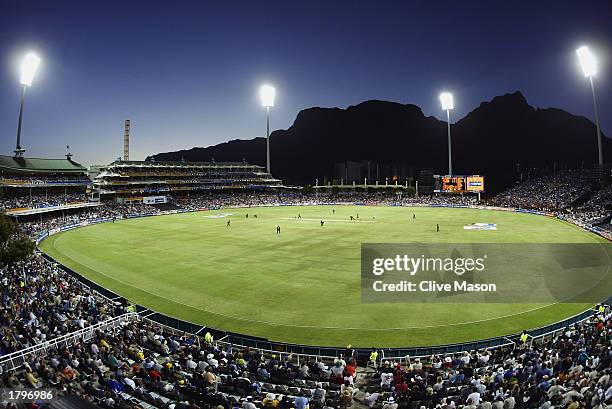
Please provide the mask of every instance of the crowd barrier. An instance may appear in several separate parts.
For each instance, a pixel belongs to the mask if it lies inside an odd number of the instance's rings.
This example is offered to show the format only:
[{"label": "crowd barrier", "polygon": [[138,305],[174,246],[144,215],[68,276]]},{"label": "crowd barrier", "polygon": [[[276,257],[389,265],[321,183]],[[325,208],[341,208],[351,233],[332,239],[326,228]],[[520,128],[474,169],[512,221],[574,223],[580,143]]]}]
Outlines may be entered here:
[{"label": "crowd barrier", "polygon": [[[176,330],[186,334],[200,335],[209,332],[218,340],[229,346],[248,347],[256,350],[315,357],[335,357],[345,352],[345,347],[329,347],[305,345],[272,341],[264,338],[235,333],[182,320],[151,310],[144,306],[135,304],[135,308],[137,313],[156,323]],[[432,346],[421,346],[401,348],[381,348],[381,357],[398,360],[408,356],[416,357],[451,354],[466,351],[472,351],[496,348],[514,344],[518,341],[520,334],[516,333],[497,337],[461,343]],[[579,314],[549,325],[527,331],[531,339],[539,339],[586,320],[595,314],[594,310],[589,309]],[[66,272],[109,299],[129,304],[129,301],[73,270],[57,262],[49,256],[43,253],[44,258],[55,263]],[[83,226],[112,220],[112,218],[90,220],[61,227],[42,234],[37,242],[53,234]],[[367,361],[371,350],[358,347],[355,351],[357,359],[363,362]],[[550,216],[547,212],[505,208],[498,208],[503,211],[515,211]],[[489,206],[457,206],[493,210],[497,208]],[[174,214],[183,212],[172,210],[161,214]],[[612,303],[612,296],[605,303]],[[150,213],[139,217],[150,217]],[[264,207],[261,205],[248,207]],[[242,206],[231,206],[234,208]]]},{"label": "crowd barrier", "polygon": [[6,355],[0,356],[0,366],[6,370],[10,371],[18,368],[28,361],[48,355],[48,351],[58,351],[62,348],[70,347],[82,341],[87,341],[95,336],[96,331],[108,331],[120,327],[125,322],[132,322],[139,319],[138,313],[127,313],[120,316],[112,318],[108,320],[100,322],[82,329],[27,348]]}]

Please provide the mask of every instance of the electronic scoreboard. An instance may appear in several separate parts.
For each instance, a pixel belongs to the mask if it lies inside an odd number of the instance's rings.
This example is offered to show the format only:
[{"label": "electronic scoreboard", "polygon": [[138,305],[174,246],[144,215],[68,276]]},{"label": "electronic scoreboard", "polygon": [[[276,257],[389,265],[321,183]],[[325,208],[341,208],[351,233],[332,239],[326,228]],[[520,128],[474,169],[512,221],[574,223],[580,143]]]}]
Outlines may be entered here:
[{"label": "electronic scoreboard", "polygon": [[478,193],[484,191],[484,177],[477,175],[458,175],[452,176],[434,175],[434,193]]}]

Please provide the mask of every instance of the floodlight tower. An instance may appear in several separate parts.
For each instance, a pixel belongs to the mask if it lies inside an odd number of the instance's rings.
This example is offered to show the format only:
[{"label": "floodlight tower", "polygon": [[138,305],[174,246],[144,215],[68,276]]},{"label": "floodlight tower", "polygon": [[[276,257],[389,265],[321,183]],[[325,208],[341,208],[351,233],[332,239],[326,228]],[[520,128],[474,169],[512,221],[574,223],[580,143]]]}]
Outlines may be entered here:
[{"label": "floodlight tower", "polygon": [[585,76],[589,78],[592,92],[593,102],[595,115],[598,146],[598,160],[600,167],[603,167],[604,160],[603,155],[602,139],[601,134],[599,116],[595,93],[593,77],[597,74],[597,62],[594,55],[587,46],[582,46],[576,50],[581,67]]},{"label": "floodlight tower", "polygon": [[266,136],[267,162],[267,172],[271,174],[270,159],[270,108],[274,106],[275,92],[275,87],[268,85],[263,85],[260,90],[260,94],[262,106],[266,108],[267,120]]},{"label": "floodlight tower", "polygon": [[25,55],[21,68],[21,75],[20,82],[23,87],[22,91],[18,124],[16,147],[14,152],[16,157],[21,157],[25,151],[21,146],[21,132],[23,111],[26,89],[32,85],[32,81],[40,63],[40,58],[34,53],[31,52]]},{"label": "floodlight tower", "polygon": [[444,92],[440,94],[440,98],[442,109],[446,111],[447,115],[447,123],[448,145],[448,175],[452,177],[452,151],[451,142],[450,119],[450,110],[454,109],[454,103],[452,94],[448,92]]}]

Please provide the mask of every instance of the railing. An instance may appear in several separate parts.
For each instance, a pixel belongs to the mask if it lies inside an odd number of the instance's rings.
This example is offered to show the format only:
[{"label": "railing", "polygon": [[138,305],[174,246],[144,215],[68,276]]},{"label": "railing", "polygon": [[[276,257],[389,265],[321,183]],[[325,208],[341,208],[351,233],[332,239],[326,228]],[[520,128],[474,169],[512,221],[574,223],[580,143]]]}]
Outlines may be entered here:
[{"label": "railing", "polygon": [[66,347],[70,347],[82,341],[87,341],[93,338],[97,331],[106,331],[113,330],[121,326],[125,322],[134,322],[141,318],[135,313],[126,313],[126,314],[106,320],[76,331],[53,339],[0,357],[0,366],[9,371],[15,370],[31,359],[46,356],[50,350],[54,350]]},{"label": "railing", "polygon": [[[313,359],[314,357],[315,362],[324,361],[328,360],[328,363],[332,363],[339,355],[327,355],[307,353],[301,353],[289,351],[287,352],[276,349],[268,349],[248,346],[250,350],[254,350],[260,353],[270,355],[276,355],[281,362],[285,357],[287,358],[291,357],[296,359],[297,365],[300,365],[300,358],[304,359],[305,358]],[[232,335],[227,335],[214,342],[216,345],[223,347],[226,349],[237,348],[242,349],[247,346],[231,342]],[[317,351],[322,353],[322,350]]]},{"label": "railing", "polygon": [[153,312],[149,312],[148,315],[146,310],[140,313],[141,320],[160,327],[165,331],[174,335],[179,336],[190,336],[195,337],[195,341],[199,347],[200,345],[200,336],[198,336],[199,332],[206,327],[202,327],[197,331],[189,331],[181,330],[175,327],[168,325],[162,323],[148,317],[158,314],[159,313]]},{"label": "railing", "polygon": [[[391,356],[385,356],[385,351],[383,348],[379,357],[379,363],[384,360],[402,362],[406,361],[411,358],[426,358],[435,355],[442,355],[464,352],[474,352],[478,350],[485,350],[513,346],[519,343],[520,334],[514,334],[507,336],[459,344],[434,347],[416,348],[405,350],[406,352],[413,351],[413,355],[409,353]],[[528,336],[530,345],[542,341],[547,337],[552,336],[570,326],[582,323],[593,317],[597,312],[590,309],[563,320],[556,323],[534,329],[528,331]],[[612,297],[605,301],[607,305],[612,299]],[[399,351],[399,349],[391,349],[390,351]]]}]

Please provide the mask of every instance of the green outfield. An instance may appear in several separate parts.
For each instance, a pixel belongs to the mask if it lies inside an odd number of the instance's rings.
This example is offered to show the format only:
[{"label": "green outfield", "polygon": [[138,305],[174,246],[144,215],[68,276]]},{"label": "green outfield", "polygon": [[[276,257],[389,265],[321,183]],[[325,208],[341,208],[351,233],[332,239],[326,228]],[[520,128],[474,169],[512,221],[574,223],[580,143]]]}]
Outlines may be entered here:
[{"label": "green outfield", "polygon": [[[397,347],[433,345],[466,341],[508,334],[558,321],[587,309],[589,304],[418,304],[412,303],[362,304],[360,296],[360,246],[362,242],[383,243],[429,242],[468,243],[580,243],[606,242],[599,237],[556,219],[536,215],[490,210],[407,207],[331,206],[278,207],[229,209],[133,219],[90,226],[54,235],[40,243],[41,249],[57,260],[96,282],[135,302],[157,311],[192,322],[278,341],[330,346]],[[497,223],[497,231],[465,231],[463,225],[478,223]],[[358,214],[360,219],[352,222],[348,219]],[[281,234],[276,234],[276,226],[281,226]]]}]

